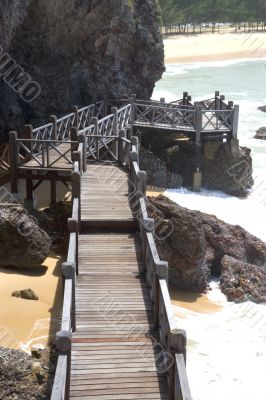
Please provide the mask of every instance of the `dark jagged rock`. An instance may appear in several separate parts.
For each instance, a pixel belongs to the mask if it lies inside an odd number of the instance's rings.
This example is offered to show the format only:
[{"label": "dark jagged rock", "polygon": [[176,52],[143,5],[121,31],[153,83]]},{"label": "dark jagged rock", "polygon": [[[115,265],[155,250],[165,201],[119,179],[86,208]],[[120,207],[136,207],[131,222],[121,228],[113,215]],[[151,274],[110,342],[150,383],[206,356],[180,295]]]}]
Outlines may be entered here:
[{"label": "dark jagged rock", "polygon": [[142,98],[150,98],[156,81],[160,79],[164,70],[163,47],[159,24],[160,16],[157,0],[74,0],[22,0],[2,0],[0,7],[1,19],[0,42],[4,48],[41,88],[41,95],[30,103],[25,103],[18,94],[14,93],[5,82],[0,81],[0,119],[1,123],[0,131],[7,131],[18,127],[19,131],[24,123],[39,124],[48,120],[48,114],[55,114],[60,116],[70,111],[73,105],[84,106],[107,95],[111,98],[119,98],[133,93]]},{"label": "dark jagged rock", "polygon": [[16,267],[33,269],[41,265],[48,255],[50,249],[51,241],[49,237],[38,225],[35,220],[28,212],[25,208],[19,205],[8,205],[10,206],[0,207],[0,266],[5,267]]},{"label": "dark jagged rock", "polygon": [[266,127],[262,127],[260,128],[256,131],[256,133],[255,138],[257,139],[266,140]]},{"label": "dark jagged rock", "polygon": [[220,281],[221,289],[226,294],[229,301],[241,302],[250,300],[256,302],[266,302],[266,271],[260,267],[253,264],[245,263],[229,256],[225,256],[222,260],[222,271]]},{"label": "dark jagged rock", "polygon": [[182,180],[181,176],[175,173],[168,170],[166,163],[162,161],[153,153],[147,150],[143,149],[140,152],[140,161],[141,169],[147,172],[147,184],[155,186],[165,188],[177,188],[182,186]]},{"label": "dark jagged rock", "polygon": [[266,105],[258,107],[258,109],[262,111],[262,112],[266,112]]},{"label": "dark jagged rock", "polygon": [[56,362],[56,355],[54,351],[47,349],[41,351],[39,364],[38,366],[35,359],[34,359],[26,353],[18,350],[13,350],[0,347],[0,400],[7,400],[21,399],[28,400],[45,400],[50,399],[54,373]]},{"label": "dark jagged rock", "polygon": [[39,299],[36,295],[32,289],[22,289],[24,290],[14,291],[12,294],[13,297],[22,298],[22,299],[31,300],[35,300],[35,301]]},{"label": "dark jagged rock", "polygon": [[[250,149],[241,146],[237,151],[232,151],[230,144],[222,143],[206,143],[203,149],[201,164],[202,178],[202,186],[207,189],[214,190],[220,190],[226,193],[241,197],[245,197],[254,183],[252,176],[253,171],[251,153]],[[195,146],[196,145],[183,138],[181,134],[150,131],[145,131],[145,134],[140,135],[142,147],[152,152],[162,161],[166,163],[167,170],[171,173],[179,174],[182,178],[183,186],[188,187],[192,187],[192,178],[195,171]]]},{"label": "dark jagged rock", "polygon": [[[240,227],[228,224],[211,215],[196,211],[192,211],[178,205],[161,194],[158,198],[148,198],[148,209],[149,215],[156,220],[156,241],[160,257],[169,262],[170,284],[179,289],[202,292],[208,291],[208,280],[210,275],[221,276],[223,292],[227,295],[229,300],[242,301],[249,299],[258,302],[265,302],[266,278],[266,244]],[[232,291],[231,283],[232,277],[239,282],[239,290],[243,295],[236,291]],[[167,233],[162,235],[162,231]],[[260,277],[261,281],[257,284]]]}]

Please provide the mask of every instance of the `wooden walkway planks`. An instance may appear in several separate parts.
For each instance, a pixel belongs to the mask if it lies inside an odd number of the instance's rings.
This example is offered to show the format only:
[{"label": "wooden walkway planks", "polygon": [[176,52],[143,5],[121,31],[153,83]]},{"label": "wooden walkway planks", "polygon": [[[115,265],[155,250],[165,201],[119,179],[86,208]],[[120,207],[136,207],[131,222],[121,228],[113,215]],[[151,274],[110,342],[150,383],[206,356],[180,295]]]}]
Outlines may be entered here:
[{"label": "wooden walkway planks", "polygon": [[97,164],[89,165],[87,171],[82,175],[81,188],[81,217],[83,224],[89,226],[91,225],[100,227],[104,224],[110,226],[115,224],[119,225],[135,225],[135,221],[128,200],[129,185],[127,172],[111,163],[106,163],[104,164]]},{"label": "wooden walkway planks", "polygon": [[70,399],[128,400],[133,399],[167,399],[167,379],[166,374],[158,372],[161,348],[156,341],[156,332],[153,332],[153,317],[152,304],[147,283],[143,275],[142,252],[141,242],[138,234],[101,234],[79,235],[79,274],[76,279],[76,317],[77,329],[73,336],[71,364]]}]

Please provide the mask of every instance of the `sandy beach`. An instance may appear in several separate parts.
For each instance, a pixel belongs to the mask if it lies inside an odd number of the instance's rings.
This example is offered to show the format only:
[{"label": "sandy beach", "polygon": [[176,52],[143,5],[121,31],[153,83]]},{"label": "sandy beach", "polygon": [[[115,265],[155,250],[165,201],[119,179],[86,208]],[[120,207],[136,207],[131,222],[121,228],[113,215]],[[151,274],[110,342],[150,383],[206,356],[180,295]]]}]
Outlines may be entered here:
[{"label": "sandy beach", "polygon": [[[12,268],[0,268],[0,297],[1,301],[0,318],[0,345],[7,347],[16,349],[20,348],[29,351],[32,345],[36,344],[46,346],[53,338],[53,336],[58,329],[58,316],[60,312],[62,304],[61,265],[61,261],[60,257],[51,252],[40,269],[34,270],[24,270]],[[31,288],[40,299],[37,301],[25,300],[20,298],[12,297],[12,292],[18,290]]]},{"label": "sandy beach", "polygon": [[165,50],[165,64],[213,61],[218,61],[238,59],[256,58],[266,59],[266,33],[235,33],[213,34],[207,34],[184,36],[174,36],[164,40]]}]

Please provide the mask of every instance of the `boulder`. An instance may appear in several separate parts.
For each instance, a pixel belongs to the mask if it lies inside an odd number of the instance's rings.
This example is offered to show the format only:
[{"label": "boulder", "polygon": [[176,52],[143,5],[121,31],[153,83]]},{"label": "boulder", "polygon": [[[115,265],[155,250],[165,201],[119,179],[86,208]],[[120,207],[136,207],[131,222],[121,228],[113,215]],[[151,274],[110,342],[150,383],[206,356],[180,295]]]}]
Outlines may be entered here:
[{"label": "boulder", "polygon": [[[148,198],[148,210],[149,216],[155,219],[155,238],[160,258],[169,262],[169,283],[177,289],[199,292],[206,292],[208,288],[208,281],[211,275],[221,277],[223,283],[221,287],[229,300],[244,301],[248,299],[258,302],[265,301],[264,291],[266,284],[265,276],[266,264],[266,244],[237,225],[230,225],[220,220],[215,216],[184,208],[173,202],[162,195]],[[235,274],[235,280],[241,278],[243,294],[242,296],[232,289],[230,281]],[[253,273],[258,279],[254,280]],[[261,281],[257,284],[260,277]]]},{"label": "boulder", "polygon": [[39,299],[37,295],[36,295],[32,289],[22,289],[24,290],[14,291],[12,294],[13,297],[16,297],[29,300],[37,300]]},{"label": "boulder", "polygon": [[23,206],[17,205],[9,205],[0,207],[0,267],[15,267],[32,269],[40,266],[47,257],[50,249],[51,241],[48,235],[38,225],[34,217],[30,215],[28,211]]},{"label": "boulder", "polygon": [[222,269],[220,281],[221,290],[226,294],[228,301],[244,302],[242,301],[251,301],[259,303],[262,302],[266,302],[266,270],[253,264],[246,263],[229,256],[225,256],[222,260]]},{"label": "boulder", "polygon": [[256,133],[255,138],[257,139],[266,140],[266,127],[262,127],[260,128],[256,131]]},{"label": "boulder", "polygon": [[262,112],[266,112],[266,105],[258,107],[258,109],[262,111]]}]

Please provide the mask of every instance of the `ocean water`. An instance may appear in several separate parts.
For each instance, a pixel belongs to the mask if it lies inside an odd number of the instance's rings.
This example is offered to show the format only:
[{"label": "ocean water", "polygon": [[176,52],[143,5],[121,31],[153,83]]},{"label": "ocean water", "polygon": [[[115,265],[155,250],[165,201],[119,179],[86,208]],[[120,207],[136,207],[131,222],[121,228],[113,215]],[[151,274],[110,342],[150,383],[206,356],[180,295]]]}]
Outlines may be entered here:
[{"label": "ocean water", "polygon": [[[214,97],[215,89],[240,106],[239,140],[241,145],[252,149],[255,184],[247,199],[240,199],[226,195],[221,192],[204,190],[198,195],[186,189],[169,190],[166,194],[180,205],[212,214],[229,223],[239,225],[266,242],[266,141],[254,139],[255,131],[266,124],[266,113],[261,112],[258,107],[266,104],[266,60],[261,59],[253,60],[242,59],[233,61],[172,64],[167,66],[165,74],[154,90],[153,99],[165,97],[167,101],[173,101],[182,97],[183,91],[188,91],[194,101]],[[183,314],[179,325],[187,330],[188,340],[188,361],[187,365],[193,400],[234,400],[266,400],[266,388],[264,381],[266,366],[266,304],[257,305],[251,302],[240,304],[229,303],[220,291],[218,282],[214,281],[210,283],[213,289],[208,295],[209,300],[221,305],[220,311],[209,313],[191,311],[175,305],[177,315]]]}]

